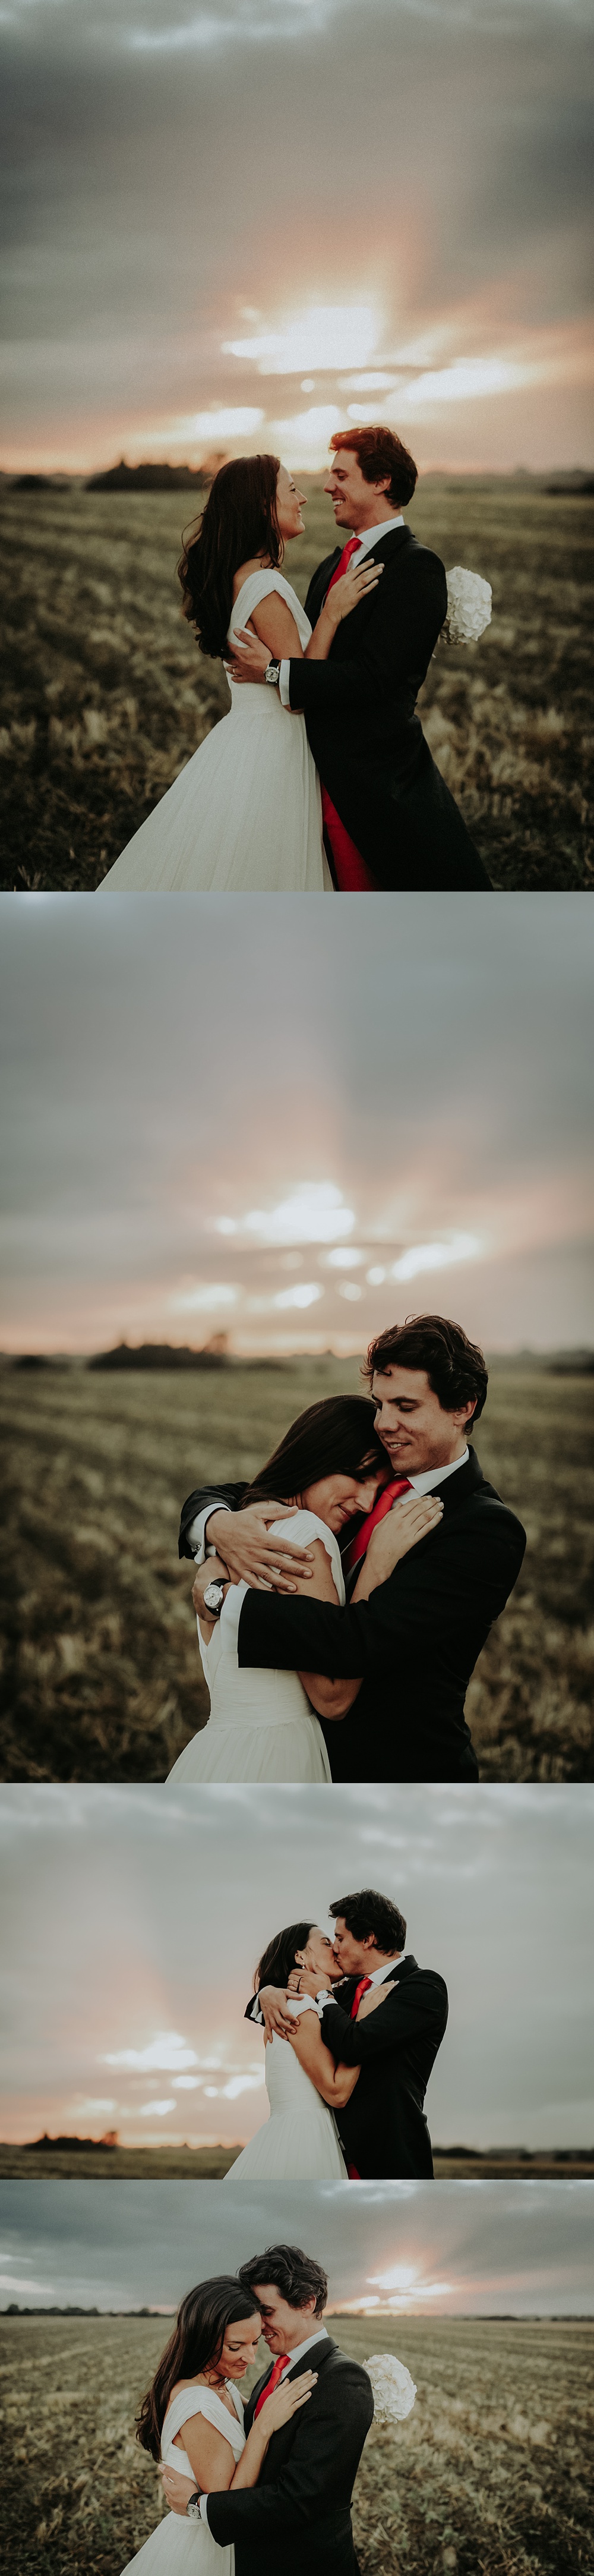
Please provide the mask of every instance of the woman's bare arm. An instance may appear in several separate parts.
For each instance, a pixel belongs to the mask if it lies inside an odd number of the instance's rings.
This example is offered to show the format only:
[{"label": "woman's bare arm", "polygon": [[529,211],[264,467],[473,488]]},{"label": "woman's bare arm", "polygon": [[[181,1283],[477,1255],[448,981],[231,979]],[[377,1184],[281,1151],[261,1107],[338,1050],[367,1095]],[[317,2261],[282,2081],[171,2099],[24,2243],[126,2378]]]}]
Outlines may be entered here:
[{"label": "woman's bare arm", "polygon": [[[374,1530],[352,1594],[350,1606],[369,1599],[373,1590],[386,1581],[402,1557],[440,1525],[444,1509],[438,1495],[418,1496],[414,1491],[401,1500]],[[334,1681],[322,1675],[301,1671],[300,1678],[316,1713],[329,1719],[341,1719],[354,1704],[362,1686],[361,1680]]]},{"label": "woman's bare arm", "polygon": [[278,593],[269,593],[250,614],[245,628],[239,627],[225,657],[227,670],[236,682],[246,679],[264,681],[266,664],[263,653],[257,647],[264,646],[268,655],[276,660],[289,659],[327,660],[338,625],[377,585],[383,571],[383,564],[374,562],[367,554],[356,567],[351,564],[329,592],[304,653],[289,606]]},{"label": "woman's bare arm", "polygon": [[323,2100],[332,2108],[340,2108],[347,2102],[354,2089],[352,2078],[358,2070],[335,2064],[330,2051],[322,2040],[321,2028],[317,2013],[307,2009],[296,2020],[290,2043],[301,2064]]},{"label": "woman's bare arm", "polygon": [[246,632],[254,628],[260,640],[268,646],[271,658],[279,661],[284,658],[303,659],[303,649],[296,623],[288,604],[278,592],[271,592],[250,612]]}]

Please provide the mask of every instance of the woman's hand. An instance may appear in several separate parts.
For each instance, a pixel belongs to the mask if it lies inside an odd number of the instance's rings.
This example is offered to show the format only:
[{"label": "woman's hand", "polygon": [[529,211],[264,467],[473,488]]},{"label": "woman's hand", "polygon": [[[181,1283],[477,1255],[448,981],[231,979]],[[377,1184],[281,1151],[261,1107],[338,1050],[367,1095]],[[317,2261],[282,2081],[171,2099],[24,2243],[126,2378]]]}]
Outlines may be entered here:
[{"label": "woman's hand", "polygon": [[270,2397],[265,2400],[256,2418],[258,2430],[268,2442],[274,2432],[281,2428],[309,2399],[317,2380],[317,2373],[310,2371],[301,2374],[293,2382],[288,2378],[281,2382]]},{"label": "woman's hand", "polygon": [[444,1506],[437,1495],[420,1496],[413,1491],[402,1498],[375,1528],[370,1539],[365,1561],[366,1571],[372,1575],[372,1589],[386,1581],[399,1561],[422,1539],[440,1526]]},{"label": "woman's hand", "polygon": [[352,559],[344,574],[331,585],[323,609],[335,628],[339,625],[377,585],[384,568],[382,562],[377,562],[366,552],[357,564]]}]

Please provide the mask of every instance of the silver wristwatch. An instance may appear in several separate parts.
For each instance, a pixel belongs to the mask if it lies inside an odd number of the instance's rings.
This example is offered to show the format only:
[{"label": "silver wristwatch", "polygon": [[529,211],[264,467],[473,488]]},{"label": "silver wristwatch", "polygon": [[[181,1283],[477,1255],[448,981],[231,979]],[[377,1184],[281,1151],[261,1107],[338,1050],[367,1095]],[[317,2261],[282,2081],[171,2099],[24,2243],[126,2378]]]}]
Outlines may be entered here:
[{"label": "silver wristwatch", "polygon": [[203,1595],[204,1607],[212,1617],[218,1617],[221,1611],[225,1592],[225,1580],[220,1578],[214,1578],[206,1587]]},{"label": "silver wristwatch", "polygon": [[277,686],[280,678],[280,662],[272,660],[270,660],[266,668],[264,676],[266,684]]},{"label": "silver wristwatch", "polygon": [[190,2497],[186,2506],[186,2517],[191,2519],[202,2520],[200,2509],[200,2495],[199,2491],[195,2491]]}]

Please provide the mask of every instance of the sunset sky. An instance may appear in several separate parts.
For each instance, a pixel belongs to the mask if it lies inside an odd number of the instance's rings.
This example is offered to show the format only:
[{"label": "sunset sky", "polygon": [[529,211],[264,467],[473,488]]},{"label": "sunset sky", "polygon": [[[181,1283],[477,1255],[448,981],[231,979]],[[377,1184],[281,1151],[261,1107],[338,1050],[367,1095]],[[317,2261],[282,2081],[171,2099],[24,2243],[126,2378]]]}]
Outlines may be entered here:
[{"label": "sunset sky", "polygon": [[592,2236],[594,2184],[584,2183],[404,2184],[320,2185],[313,2196],[311,2186],[239,2187],[191,2183],[73,2183],[12,2183],[0,2188],[0,2307],[13,2299],[26,2306],[75,2303],[102,2308],[173,2307],[195,2280],[232,2269],[275,2239],[301,2243],[327,2269],[331,2307],[420,2315],[590,2314],[593,2306]]},{"label": "sunset sky", "polygon": [[1,1345],[7,1350],[90,1351],[127,1339],[201,1344],[223,1329],[237,1352],[360,1351],[387,1320],[437,1308],[455,1315],[491,1351],[592,1342],[592,1114],[589,1093],[592,913],[589,898],[517,895],[511,905],[408,895],[361,906],[211,897],[208,903],[114,896],[96,907],[87,896],[4,896],[1,980],[4,1118]]},{"label": "sunset sky", "polygon": [[275,447],[293,467],[320,466],[333,428],[380,417],[399,428],[423,467],[542,468],[592,462],[588,183],[588,137],[592,74],[585,0],[364,0],[188,0],[6,0],[1,27],[7,163],[7,403],[3,461],[8,467],[92,469],[119,456],[200,460],[206,453]]},{"label": "sunset sky", "polygon": [[327,1907],[354,1888],[374,1885],[397,1901],[407,1920],[407,1949],[445,1976],[451,2000],[448,2030],[431,2077],[427,2107],[433,2141],[439,2145],[591,2146],[594,2135],[591,1948],[591,1843],[594,1790],[586,1786],[479,1786],[472,1796],[442,1787],[335,1787],[329,1800],[318,1789],[230,1788],[193,1789],[30,1785],[0,1791],[5,2028],[0,2135],[18,2142],[48,2133],[101,2136],[115,2128],[123,2144],[244,2140],[267,2118],[262,2037],[243,2019],[255,1968],[266,1942],[287,1923],[310,1918],[329,1930]]}]

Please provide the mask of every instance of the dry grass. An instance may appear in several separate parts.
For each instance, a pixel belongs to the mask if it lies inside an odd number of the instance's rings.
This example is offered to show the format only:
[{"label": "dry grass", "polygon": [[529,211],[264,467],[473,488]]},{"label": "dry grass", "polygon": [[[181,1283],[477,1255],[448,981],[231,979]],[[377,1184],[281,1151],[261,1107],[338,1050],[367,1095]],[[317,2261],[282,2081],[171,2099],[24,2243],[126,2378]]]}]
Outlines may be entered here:
[{"label": "dry grass", "polygon": [[[22,493],[5,486],[5,627],[0,771],[5,779],[2,886],[92,889],[229,703],[222,667],[200,657],[180,614],[175,569],[183,520],[194,510],[194,495],[90,494],[79,488]],[[411,526],[451,564],[462,561],[492,581],[493,624],[477,649],[438,652],[420,703],[430,747],[460,804],[496,887],[570,889],[592,885],[590,661],[592,501],[570,497],[551,498],[531,485],[502,480],[426,478],[412,503]],[[313,567],[335,541],[334,515],[322,492],[310,490],[307,537],[292,547],[288,570],[302,599]]]},{"label": "dry grass", "polygon": [[[359,1384],[357,1362],[302,1359],[282,1365],[234,1366],[214,1372],[95,1373],[82,1370],[4,1371],[6,1596],[2,1776],[9,1779],[160,1780],[207,1713],[190,1598],[191,1567],[176,1556],[179,1502],[198,1480],[251,1475],[295,1414],[317,1394]],[[527,1527],[529,1545],[520,1581],[480,1660],[466,1704],[484,1779],[573,1779],[594,1777],[591,1726],[594,1631],[592,1623],[591,1380],[500,1368],[493,1371],[486,1416],[476,1440],[483,1468]]]},{"label": "dry grass", "polygon": [[[371,2430],[356,2483],[354,2522],[362,2576],[460,2576],[581,2576],[592,2576],[591,2398],[594,2357],[594,2330],[590,2324],[465,2320],[338,2319],[329,2322],[340,2347],[360,2360],[376,2349],[396,2351],[417,2380],[418,2396],[411,2419],[388,2432]],[[166,2338],[164,2319],[77,2317],[4,2319],[1,2334],[6,2489],[4,2529],[6,2576],[116,2576],[160,2517],[156,2472],[133,2440],[134,2413]]]}]

